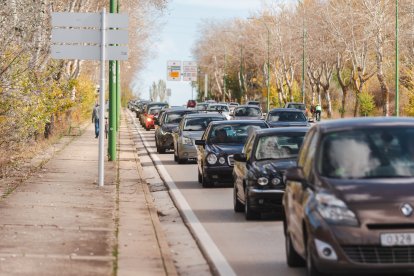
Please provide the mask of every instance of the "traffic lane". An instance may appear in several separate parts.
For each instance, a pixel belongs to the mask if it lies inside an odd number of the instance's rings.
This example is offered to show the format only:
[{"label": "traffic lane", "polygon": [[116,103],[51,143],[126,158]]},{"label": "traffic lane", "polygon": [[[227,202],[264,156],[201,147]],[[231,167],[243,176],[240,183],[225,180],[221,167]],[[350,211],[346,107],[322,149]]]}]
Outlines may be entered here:
[{"label": "traffic lane", "polygon": [[[260,221],[246,221],[243,214],[237,214],[233,211],[232,198],[232,188],[219,188],[205,189],[201,187],[197,180],[197,165],[194,163],[180,165],[174,162],[172,152],[164,154],[156,154],[191,207],[193,211],[216,245],[220,250],[235,272],[239,275],[273,275],[277,274],[284,275],[305,275],[304,269],[291,269],[287,267],[285,259],[283,225],[281,221],[276,221],[271,219]],[[151,147],[155,149],[154,133],[142,132],[142,134],[149,143]]]}]

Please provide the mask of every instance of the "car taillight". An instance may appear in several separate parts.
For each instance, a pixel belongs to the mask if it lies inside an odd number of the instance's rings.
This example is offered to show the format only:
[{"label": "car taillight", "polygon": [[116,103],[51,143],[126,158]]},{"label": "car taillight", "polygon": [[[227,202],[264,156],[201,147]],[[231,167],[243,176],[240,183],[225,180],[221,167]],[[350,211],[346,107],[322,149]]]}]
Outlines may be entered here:
[{"label": "car taillight", "polygon": [[147,121],[150,122],[152,121],[152,118],[147,118]]}]

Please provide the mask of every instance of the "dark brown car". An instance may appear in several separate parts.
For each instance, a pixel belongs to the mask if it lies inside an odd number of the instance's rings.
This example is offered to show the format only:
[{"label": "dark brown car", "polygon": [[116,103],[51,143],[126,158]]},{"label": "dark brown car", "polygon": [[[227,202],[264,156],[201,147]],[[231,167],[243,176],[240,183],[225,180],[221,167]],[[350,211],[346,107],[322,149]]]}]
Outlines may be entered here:
[{"label": "dark brown car", "polygon": [[298,157],[298,166],[288,169],[286,173],[286,189],[283,201],[285,212],[285,227],[287,264],[292,267],[306,264],[308,275],[321,275],[321,273],[344,273],[349,276],[352,272],[365,273],[391,273],[414,272],[414,119],[402,118],[366,118],[323,122],[312,127],[306,136]]}]

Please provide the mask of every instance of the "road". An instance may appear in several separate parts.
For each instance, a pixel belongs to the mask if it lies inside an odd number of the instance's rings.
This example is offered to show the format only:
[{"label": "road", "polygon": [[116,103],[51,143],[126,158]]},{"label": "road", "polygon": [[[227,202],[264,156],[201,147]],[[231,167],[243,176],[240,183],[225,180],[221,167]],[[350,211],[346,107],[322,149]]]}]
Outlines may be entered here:
[{"label": "road", "polygon": [[[139,133],[152,154],[154,161],[159,159],[158,166],[164,168],[163,172],[168,175],[175,184],[178,193],[182,195],[182,201],[186,201],[196,218],[193,224],[199,229],[205,229],[207,235],[202,235],[198,238],[205,247],[217,247],[219,252],[210,257],[217,267],[228,267],[228,270],[219,270],[219,274],[254,275],[305,275],[305,269],[293,269],[287,267],[285,259],[284,239],[282,221],[271,217],[256,221],[246,221],[243,213],[237,213],[233,212],[232,193],[232,188],[225,187],[206,189],[201,187],[197,180],[197,165],[193,163],[180,165],[174,162],[172,151],[165,154],[157,154],[155,150],[154,130],[147,131],[139,126]],[[224,258],[220,259],[216,256],[221,254]],[[203,232],[195,230],[196,234]]]}]

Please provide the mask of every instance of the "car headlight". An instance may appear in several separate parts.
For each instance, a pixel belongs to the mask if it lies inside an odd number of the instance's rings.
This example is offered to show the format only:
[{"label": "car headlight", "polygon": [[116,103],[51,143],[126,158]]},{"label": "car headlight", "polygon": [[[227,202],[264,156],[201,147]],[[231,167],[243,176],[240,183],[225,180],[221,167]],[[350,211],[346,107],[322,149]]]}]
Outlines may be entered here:
[{"label": "car headlight", "polygon": [[224,157],[220,157],[219,159],[219,163],[222,165],[223,165],[227,162],[226,161]]},{"label": "car headlight", "polygon": [[348,208],[344,201],[339,199],[333,195],[324,193],[318,193],[315,198],[317,205],[316,207],[321,216],[330,224],[342,225],[353,226],[358,226],[358,221],[355,214]]},{"label": "car headlight", "polygon": [[217,160],[217,156],[215,154],[209,153],[211,154],[208,154],[206,159],[208,163],[208,164],[212,165],[216,164]]},{"label": "car headlight", "polygon": [[277,178],[273,178],[271,181],[272,184],[275,185],[275,186],[280,184],[281,182],[281,180],[280,179],[276,177]]},{"label": "car headlight", "polygon": [[268,184],[269,182],[269,180],[265,177],[260,177],[259,179],[258,177],[257,183],[262,186],[264,186]]},{"label": "car headlight", "polygon": [[193,145],[193,142],[191,138],[187,137],[182,137],[182,143],[186,145]]}]

